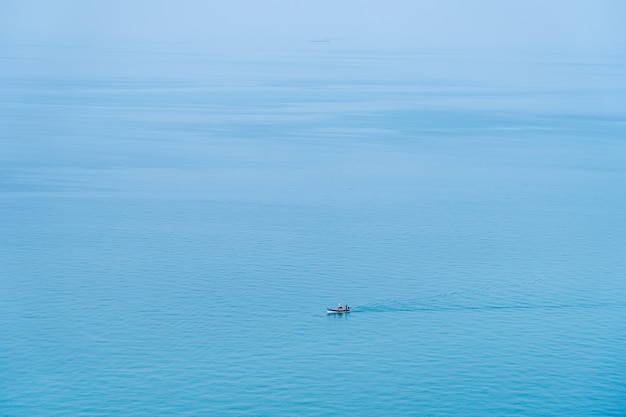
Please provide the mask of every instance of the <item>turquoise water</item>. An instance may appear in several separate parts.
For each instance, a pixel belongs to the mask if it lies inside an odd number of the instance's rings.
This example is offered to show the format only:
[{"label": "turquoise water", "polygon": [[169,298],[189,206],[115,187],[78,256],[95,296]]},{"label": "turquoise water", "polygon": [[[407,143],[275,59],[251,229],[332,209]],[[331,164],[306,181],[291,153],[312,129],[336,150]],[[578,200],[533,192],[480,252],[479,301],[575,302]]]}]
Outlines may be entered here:
[{"label": "turquoise water", "polygon": [[[490,416],[517,415],[617,416],[626,414],[626,226],[625,57],[599,54],[469,54],[420,51],[393,53],[325,49],[326,45],[308,44],[299,51],[247,51],[236,54],[137,52],[131,48],[74,51],[59,47],[2,47],[6,68],[0,72],[0,253],[0,416],[127,415],[229,416],[358,415]],[[347,316],[326,316],[324,308],[347,302],[355,309]]]}]

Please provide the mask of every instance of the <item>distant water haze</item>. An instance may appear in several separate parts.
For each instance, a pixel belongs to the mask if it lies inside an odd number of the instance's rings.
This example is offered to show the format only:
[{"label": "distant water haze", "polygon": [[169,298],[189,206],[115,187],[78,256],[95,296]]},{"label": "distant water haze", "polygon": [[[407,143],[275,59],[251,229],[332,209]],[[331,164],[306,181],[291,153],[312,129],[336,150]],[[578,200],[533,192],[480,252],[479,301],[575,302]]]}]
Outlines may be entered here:
[{"label": "distant water haze", "polygon": [[623,24],[626,8],[623,2],[616,0],[601,0],[590,2],[583,0],[548,0],[512,1],[480,0],[469,2],[458,0],[425,1],[393,0],[383,2],[378,0],[345,0],[340,2],[327,0],[234,0],[227,2],[192,0],[171,1],[115,0],[104,2],[24,0],[19,2],[4,2],[0,7],[0,39],[10,43],[82,44],[91,45],[106,42],[195,42],[212,47],[224,46],[231,48],[240,46],[285,45],[305,41],[330,41],[368,49],[447,48],[478,49],[488,47],[523,49],[535,51],[550,49],[623,50],[626,31]]}]

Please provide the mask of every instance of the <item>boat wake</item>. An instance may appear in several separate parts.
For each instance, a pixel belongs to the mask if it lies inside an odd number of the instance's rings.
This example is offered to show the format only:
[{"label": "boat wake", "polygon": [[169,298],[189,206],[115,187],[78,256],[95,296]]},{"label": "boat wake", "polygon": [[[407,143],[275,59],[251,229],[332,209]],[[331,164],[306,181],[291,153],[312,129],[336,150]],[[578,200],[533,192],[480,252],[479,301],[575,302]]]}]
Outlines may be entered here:
[{"label": "boat wake", "polygon": [[352,312],[369,313],[404,312],[410,312],[429,311],[433,312],[456,311],[518,310],[533,309],[562,309],[587,308],[626,307],[624,303],[618,304],[581,297],[565,297],[561,293],[558,298],[544,293],[540,290],[529,290],[529,284],[536,284],[538,279],[520,286],[507,287],[498,285],[438,294],[421,297],[391,300],[383,302],[352,306]]},{"label": "boat wake", "polygon": [[475,311],[498,310],[547,309],[597,308],[612,307],[626,307],[626,305],[599,303],[565,303],[543,304],[513,304],[505,305],[501,304],[485,305],[426,305],[419,303],[412,305],[404,303],[400,304],[392,302],[375,304],[363,305],[353,308],[350,312],[371,313],[408,312],[415,312],[426,311],[435,312],[471,310]]}]

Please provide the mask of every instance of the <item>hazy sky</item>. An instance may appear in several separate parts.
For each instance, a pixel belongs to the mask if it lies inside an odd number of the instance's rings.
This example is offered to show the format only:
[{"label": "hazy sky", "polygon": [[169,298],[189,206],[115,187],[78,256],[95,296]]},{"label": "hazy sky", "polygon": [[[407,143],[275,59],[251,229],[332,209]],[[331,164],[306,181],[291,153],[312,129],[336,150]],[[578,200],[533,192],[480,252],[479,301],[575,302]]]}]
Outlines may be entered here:
[{"label": "hazy sky", "polygon": [[225,45],[297,42],[328,38],[342,38],[337,42],[390,47],[458,47],[577,48],[623,49],[626,45],[626,1],[619,0],[328,0],[71,0],[0,0],[0,43],[79,43],[125,41],[219,43]]}]

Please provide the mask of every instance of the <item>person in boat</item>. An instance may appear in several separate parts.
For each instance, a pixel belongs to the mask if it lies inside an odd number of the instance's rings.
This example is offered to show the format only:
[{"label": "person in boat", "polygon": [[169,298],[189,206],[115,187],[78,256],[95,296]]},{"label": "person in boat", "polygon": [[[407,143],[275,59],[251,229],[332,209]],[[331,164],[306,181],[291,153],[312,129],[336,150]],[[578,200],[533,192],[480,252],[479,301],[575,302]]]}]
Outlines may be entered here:
[{"label": "person in boat", "polygon": [[340,304],[338,304],[337,311],[344,311],[344,309],[342,305]]}]

